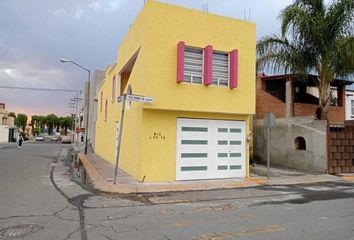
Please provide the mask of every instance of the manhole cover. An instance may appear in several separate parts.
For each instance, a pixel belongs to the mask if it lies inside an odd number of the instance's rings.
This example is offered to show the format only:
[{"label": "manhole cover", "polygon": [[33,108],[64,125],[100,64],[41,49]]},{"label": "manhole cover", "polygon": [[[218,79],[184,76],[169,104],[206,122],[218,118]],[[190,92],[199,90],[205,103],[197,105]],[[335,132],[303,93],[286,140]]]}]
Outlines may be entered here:
[{"label": "manhole cover", "polygon": [[22,225],[17,225],[6,228],[0,230],[0,240],[4,240],[17,238],[26,236],[34,233],[43,229],[43,227],[38,225],[32,224],[24,224]]}]

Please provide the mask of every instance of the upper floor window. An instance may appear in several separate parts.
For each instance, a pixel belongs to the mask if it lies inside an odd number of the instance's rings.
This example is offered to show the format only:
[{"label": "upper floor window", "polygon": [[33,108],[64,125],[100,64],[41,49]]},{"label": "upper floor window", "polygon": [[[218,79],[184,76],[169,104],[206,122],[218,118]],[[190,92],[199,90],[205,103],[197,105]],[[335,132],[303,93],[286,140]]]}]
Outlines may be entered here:
[{"label": "upper floor window", "polygon": [[105,119],[103,120],[107,121],[108,115],[108,101],[106,98],[105,105]]},{"label": "upper floor window", "polygon": [[225,86],[229,86],[229,54],[220,52],[213,52],[212,65],[212,85]]},{"label": "upper floor window", "polygon": [[351,115],[354,115],[354,100],[351,100]]},{"label": "upper floor window", "polygon": [[234,49],[229,52],[223,52],[213,51],[213,45],[208,45],[203,49],[199,48],[187,47],[184,41],[180,41],[177,45],[177,83],[183,82],[188,83],[203,84],[206,86],[212,85],[221,86],[227,86],[231,89],[238,88],[238,49]]},{"label": "upper floor window", "polygon": [[115,95],[116,91],[116,76],[113,76],[112,83],[112,101],[116,100],[115,99],[115,97],[116,93]]},{"label": "upper floor window", "polygon": [[100,112],[102,112],[103,104],[103,93],[101,90],[100,99]]},{"label": "upper floor window", "polygon": [[203,80],[203,51],[202,49],[186,47],[184,53],[184,78],[183,82],[199,84],[202,84]]}]

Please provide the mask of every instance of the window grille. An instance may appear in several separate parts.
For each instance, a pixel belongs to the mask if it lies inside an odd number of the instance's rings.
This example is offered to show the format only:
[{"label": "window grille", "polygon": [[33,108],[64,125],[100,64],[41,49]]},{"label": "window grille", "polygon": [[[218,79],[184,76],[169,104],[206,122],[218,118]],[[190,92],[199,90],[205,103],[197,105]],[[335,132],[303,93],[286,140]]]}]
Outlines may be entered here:
[{"label": "window grille", "polygon": [[183,82],[198,84],[202,84],[203,80],[203,49],[191,48],[186,47],[185,49],[184,56],[184,78]]},{"label": "window grille", "polygon": [[217,52],[213,52],[212,71],[212,85],[224,86],[228,86],[229,84],[229,54],[225,53]]}]

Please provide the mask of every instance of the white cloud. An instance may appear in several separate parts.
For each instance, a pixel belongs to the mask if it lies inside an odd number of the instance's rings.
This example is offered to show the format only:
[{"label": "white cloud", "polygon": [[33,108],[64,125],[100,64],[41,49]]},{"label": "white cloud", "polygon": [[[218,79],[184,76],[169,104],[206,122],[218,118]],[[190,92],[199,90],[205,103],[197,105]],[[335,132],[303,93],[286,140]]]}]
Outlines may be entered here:
[{"label": "white cloud", "polygon": [[5,74],[11,77],[14,76],[15,72],[14,73],[14,69],[8,68],[2,68],[4,69],[0,69],[0,75]]},{"label": "white cloud", "polygon": [[102,8],[102,6],[100,2],[98,1],[94,1],[90,3],[89,2],[89,6],[88,4],[89,8],[90,8],[96,11],[96,12],[101,10]]},{"label": "white cloud", "polygon": [[106,12],[110,12],[115,11],[121,8],[122,6],[126,1],[126,0],[95,0],[88,4],[88,7],[96,11],[97,12],[102,11]]},{"label": "white cloud", "polygon": [[6,62],[0,63],[0,81],[5,85],[17,86],[26,87],[31,87],[58,88],[65,87],[65,75],[64,71],[60,68],[56,67],[51,67],[45,68],[35,64],[28,62],[22,61],[24,62],[12,62],[14,63]]},{"label": "white cloud", "polygon": [[66,10],[62,8],[58,9],[54,11],[54,16],[63,16],[67,14],[67,10]]},{"label": "white cloud", "polygon": [[82,8],[78,7],[77,8],[75,12],[75,17],[76,19],[80,19],[85,12]]},{"label": "white cloud", "polygon": [[74,17],[79,20],[82,19],[83,15],[90,14],[89,11],[93,11],[96,13],[107,13],[119,10],[126,2],[127,4],[127,0],[93,0],[89,1],[85,0],[86,1],[75,1],[75,5],[65,4],[61,2],[57,2],[54,6],[59,8],[55,10],[54,9],[53,15],[57,17],[65,16],[66,15],[70,15]]},{"label": "white cloud", "polygon": [[120,8],[125,1],[121,0],[107,0],[107,2],[109,6],[111,11],[114,11]]}]

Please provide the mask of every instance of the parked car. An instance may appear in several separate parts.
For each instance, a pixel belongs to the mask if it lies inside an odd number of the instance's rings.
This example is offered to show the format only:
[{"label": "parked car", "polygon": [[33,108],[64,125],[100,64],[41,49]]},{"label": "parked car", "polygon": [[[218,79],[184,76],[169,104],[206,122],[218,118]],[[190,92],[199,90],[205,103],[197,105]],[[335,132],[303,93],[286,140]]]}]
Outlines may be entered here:
[{"label": "parked car", "polygon": [[61,141],[63,143],[69,143],[70,144],[72,140],[72,136],[62,136]]},{"label": "parked car", "polygon": [[51,139],[51,141],[55,142],[63,140],[61,138],[61,136],[53,136]]},{"label": "parked car", "polygon": [[44,136],[43,135],[39,135],[35,137],[37,138],[34,140],[39,141],[44,141]]}]

